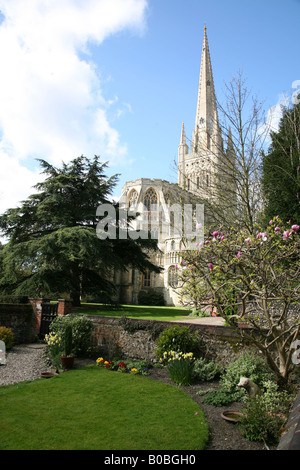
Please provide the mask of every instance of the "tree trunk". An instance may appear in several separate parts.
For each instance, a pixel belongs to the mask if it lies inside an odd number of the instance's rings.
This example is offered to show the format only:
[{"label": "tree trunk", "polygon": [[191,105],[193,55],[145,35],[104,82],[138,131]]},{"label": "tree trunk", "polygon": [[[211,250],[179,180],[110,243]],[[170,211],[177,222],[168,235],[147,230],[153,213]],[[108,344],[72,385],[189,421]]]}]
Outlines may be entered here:
[{"label": "tree trunk", "polygon": [[81,288],[80,275],[80,271],[79,266],[77,262],[71,262],[70,273],[71,286],[70,293],[70,297],[72,300],[72,305],[75,307],[80,306],[81,302]]}]

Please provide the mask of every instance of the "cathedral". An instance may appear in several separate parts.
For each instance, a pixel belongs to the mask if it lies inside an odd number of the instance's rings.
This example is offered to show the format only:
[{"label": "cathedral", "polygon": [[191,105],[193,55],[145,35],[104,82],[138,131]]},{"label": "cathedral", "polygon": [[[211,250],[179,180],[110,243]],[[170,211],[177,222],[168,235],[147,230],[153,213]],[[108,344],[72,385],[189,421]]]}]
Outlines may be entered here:
[{"label": "cathedral", "polygon": [[[136,270],[115,273],[114,281],[118,291],[118,301],[124,304],[140,304],[179,305],[178,293],[176,289],[178,281],[177,272],[180,261],[180,252],[187,247],[181,230],[176,230],[177,224],[171,209],[176,204],[192,204],[196,201],[205,206],[205,201],[213,200],[219,197],[218,188],[218,182],[221,174],[223,150],[223,140],[218,118],[217,106],[207,34],[205,26],[204,31],[195,124],[189,149],[187,142],[184,123],[182,125],[178,151],[178,184],[173,184],[164,180],[143,178],[126,182],[123,188],[120,201],[121,207],[140,214],[138,222],[140,228],[149,231],[158,241],[159,252],[155,256],[154,263],[162,268],[159,274],[152,272],[141,273]],[[197,222],[204,223],[204,213],[201,219],[197,216]],[[230,146],[230,139],[228,139],[228,151]]]}]

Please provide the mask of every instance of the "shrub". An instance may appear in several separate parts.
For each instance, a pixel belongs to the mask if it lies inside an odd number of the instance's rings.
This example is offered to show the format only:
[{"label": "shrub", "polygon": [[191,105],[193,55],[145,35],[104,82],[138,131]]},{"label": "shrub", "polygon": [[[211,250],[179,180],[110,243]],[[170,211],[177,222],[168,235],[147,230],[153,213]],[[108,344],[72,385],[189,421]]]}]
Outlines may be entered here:
[{"label": "shrub", "polygon": [[200,355],[203,345],[201,339],[197,333],[191,331],[189,327],[181,326],[177,324],[165,329],[160,335],[157,341],[156,356],[159,360],[163,360],[163,356],[165,352],[176,351],[185,353],[192,352],[196,357]]},{"label": "shrub", "polygon": [[165,304],[163,293],[151,290],[147,291],[145,290],[141,290],[138,296],[138,301],[139,305],[158,306],[164,306]]},{"label": "shrub", "polygon": [[194,362],[193,373],[193,378],[194,380],[202,382],[215,380],[215,379],[219,378],[223,371],[223,367],[219,364],[214,361],[208,361],[203,358],[199,358]]},{"label": "shrub", "polygon": [[243,411],[243,415],[240,421],[241,431],[242,433],[247,439],[252,441],[263,440],[271,444],[277,444],[280,438],[281,429],[285,422],[288,416],[289,410],[293,397],[288,395],[285,391],[282,392],[278,391],[278,385],[274,382],[268,381],[263,384],[265,389],[262,395],[253,397],[249,399]]},{"label": "shrub", "polygon": [[226,405],[234,401],[246,401],[248,395],[244,388],[237,387],[241,376],[249,378],[260,387],[262,387],[265,381],[272,379],[272,375],[270,371],[262,358],[258,357],[256,354],[247,352],[239,357],[229,365],[221,376],[220,381],[220,389],[209,393],[205,396],[203,402],[217,406]]},{"label": "shrub", "polygon": [[237,391],[242,390],[237,386],[240,380],[240,377],[246,377],[250,379],[260,387],[262,387],[264,382],[272,378],[272,374],[270,371],[263,358],[252,352],[246,352],[229,364],[221,378],[221,386],[229,391]]},{"label": "shrub", "polygon": [[65,330],[64,341],[64,355],[66,356],[70,356],[72,353],[72,327],[71,325],[67,325]]},{"label": "shrub", "polygon": [[198,395],[204,395],[202,400],[204,404],[208,404],[213,406],[220,407],[228,404],[232,402],[233,398],[232,393],[229,392],[222,388],[218,390],[212,389],[197,392]]},{"label": "shrub", "polygon": [[14,343],[14,335],[11,328],[9,328],[2,326],[4,327],[0,327],[0,340],[2,340],[5,344],[6,350],[10,349],[13,345]]},{"label": "shrub", "polygon": [[54,334],[58,334],[61,338],[63,343],[65,336],[65,331],[68,324],[72,327],[72,333],[73,353],[77,356],[86,356],[92,351],[91,337],[93,326],[93,322],[89,319],[84,316],[65,315],[67,316],[59,316],[51,323],[50,327],[50,331]]}]

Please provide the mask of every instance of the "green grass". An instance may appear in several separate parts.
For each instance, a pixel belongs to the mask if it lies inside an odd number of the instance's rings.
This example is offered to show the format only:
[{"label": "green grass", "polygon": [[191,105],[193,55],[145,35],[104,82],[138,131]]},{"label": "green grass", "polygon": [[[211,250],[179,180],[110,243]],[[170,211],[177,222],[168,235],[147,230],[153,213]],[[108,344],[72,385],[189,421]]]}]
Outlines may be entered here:
[{"label": "green grass", "polygon": [[60,374],[50,379],[40,379],[29,382],[0,387],[0,405],[1,429],[0,450],[188,450],[203,449],[208,438],[208,427],[202,411],[196,403],[179,388],[153,380],[147,377],[133,375],[110,371],[93,366]]},{"label": "green grass", "polygon": [[187,317],[192,311],[184,308],[174,307],[144,306],[136,305],[124,305],[113,307],[98,303],[82,303],[81,306],[73,309],[74,313],[94,315],[117,317],[125,316],[129,318],[163,321],[179,320]]}]

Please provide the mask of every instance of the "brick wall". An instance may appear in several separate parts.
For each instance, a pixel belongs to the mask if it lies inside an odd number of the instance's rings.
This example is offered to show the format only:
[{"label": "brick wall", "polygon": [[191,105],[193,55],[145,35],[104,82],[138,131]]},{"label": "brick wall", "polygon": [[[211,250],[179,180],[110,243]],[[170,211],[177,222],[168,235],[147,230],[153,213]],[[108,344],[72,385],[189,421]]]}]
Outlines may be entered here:
[{"label": "brick wall", "polygon": [[0,303],[0,326],[4,326],[8,328],[11,328],[14,335],[15,343],[18,344],[23,343],[27,343],[33,341],[35,336],[35,329],[36,321],[31,304],[8,304]]}]

